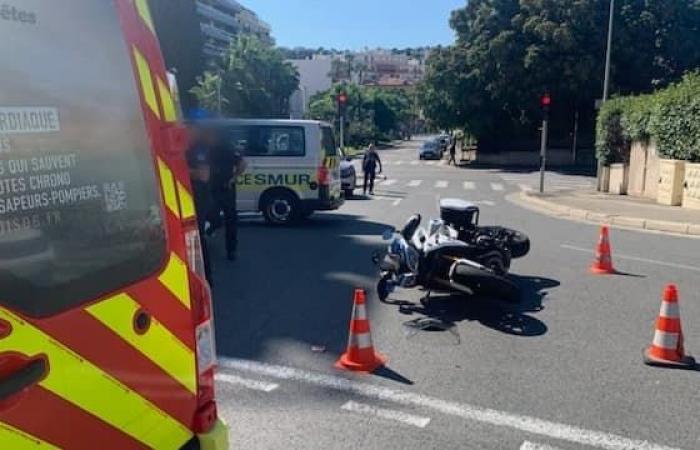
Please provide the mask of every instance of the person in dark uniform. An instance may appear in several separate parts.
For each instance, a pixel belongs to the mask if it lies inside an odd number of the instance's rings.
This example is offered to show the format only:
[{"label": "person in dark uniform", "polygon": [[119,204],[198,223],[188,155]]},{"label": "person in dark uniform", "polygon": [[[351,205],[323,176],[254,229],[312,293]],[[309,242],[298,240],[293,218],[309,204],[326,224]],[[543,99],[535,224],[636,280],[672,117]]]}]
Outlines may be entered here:
[{"label": "person in dark uniform", "polygon": [[212,130],[206,134],[210,146],[212,170],[212,178],[211,189],[214,205],[210,212],[210,220],[214,229],[221,227],[223,214],[223,225],[225,229],[225,237],[227,257],[230,261],[236,260],[238,241],[238,225],[236,179],[245,172],[247,165],[241,154],[237,148],[233,148],[225,144],[217,133]]},{"label": "person in dark uniform", "polygon": [[457,165],[456,160],[456,150],[457,140],[456,135],[451,138],[451,142],[449,150],[450,158],[448,162],[448,166],[451,162],[452,163],[456,166]]},{"label": "person in dark uniform", "polygon": [[365,196],[367,194],[368,186],[369,184],[369,189],[370,195],[374,195],[374,185],[377,172],[377,168],[379,168],[379,173],[383,172],[382,164],[379,156],[375,148],[374,144],[370,144],[368,149],[364,156],[362,165],[364,176],[364,180],[363,191]]},{"label": "person in dark uniform", "polygon": [[193,144],[188,150],[186,155],[193,193],[193,197],[197,214],[197,222],[200,238],[205,275],[210,285],[213,284],[211,263],[209,253],[209,238],[207,235],[207,219],[213,204],[212,200],[210,183],[211,177],[211,168],[209,156],[209,149],[199,139],[198,130],[193,130]]}]

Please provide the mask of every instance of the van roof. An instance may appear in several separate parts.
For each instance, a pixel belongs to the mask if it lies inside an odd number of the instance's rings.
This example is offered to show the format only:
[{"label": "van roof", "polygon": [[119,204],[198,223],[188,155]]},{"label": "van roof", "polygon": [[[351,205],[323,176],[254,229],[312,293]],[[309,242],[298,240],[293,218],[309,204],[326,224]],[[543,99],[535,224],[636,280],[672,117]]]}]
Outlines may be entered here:
[{"label": "van roof", "polygon": [[243,125],[254,125],[299,126],[311,125],[326,126],[331,126],[329,123],[315,120],[302,120],[280,119],[249,119],[227,118],[222,118],[218,119],[204,119],[191,121],[188,123],[205,126],[220,126]]}]

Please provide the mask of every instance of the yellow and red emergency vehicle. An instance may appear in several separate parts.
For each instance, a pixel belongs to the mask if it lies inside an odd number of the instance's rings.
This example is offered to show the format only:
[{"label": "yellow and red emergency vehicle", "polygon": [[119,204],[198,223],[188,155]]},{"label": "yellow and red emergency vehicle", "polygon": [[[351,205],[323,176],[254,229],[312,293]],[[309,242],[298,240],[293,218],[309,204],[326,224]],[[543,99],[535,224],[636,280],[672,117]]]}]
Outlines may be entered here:
[{"label": "yellow and red emergency vehicle", "polygon": [[51,449],[84,450],[177,449],[223,450],[228,448],[226,427],[217,416],[214,388],[215,346],[210,292],[203,275],[194,206],[184,156],[186,135],[178,120],[178,109],[170,88],[146,0],[6,0],[0,7],[0,450]]}]

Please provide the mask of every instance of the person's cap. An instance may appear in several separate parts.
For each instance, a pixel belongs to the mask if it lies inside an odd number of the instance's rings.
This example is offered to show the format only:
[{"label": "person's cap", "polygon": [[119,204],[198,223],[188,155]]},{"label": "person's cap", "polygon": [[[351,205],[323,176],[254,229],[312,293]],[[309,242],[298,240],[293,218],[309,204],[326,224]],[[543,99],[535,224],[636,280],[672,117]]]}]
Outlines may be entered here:
[{"label": "person's cap", "polygon": [[208,152],[205,147],[199,146],[195,146],[188,151],[186,156],[188,165],[191,168],[195,168],[200,167],[204,165],[209,165],[209,157]]}]

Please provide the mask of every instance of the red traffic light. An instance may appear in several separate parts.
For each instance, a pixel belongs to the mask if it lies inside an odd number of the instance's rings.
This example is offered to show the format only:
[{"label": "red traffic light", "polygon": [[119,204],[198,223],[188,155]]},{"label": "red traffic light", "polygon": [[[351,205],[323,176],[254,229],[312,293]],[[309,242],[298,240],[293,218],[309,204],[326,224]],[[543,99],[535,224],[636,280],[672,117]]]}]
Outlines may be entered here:
[{"label": "red traffic light", "polygon": [[337,99],[340,104],[344,104],[347,103],[348,98],[346,94],[342,93],[337,96]]},{"label": "red traffic light", "polygon": [[541,106],[544,107],[550,107],[552,102],[552,101],[551,97],[549,93],[545,93],[541,98]]}]

